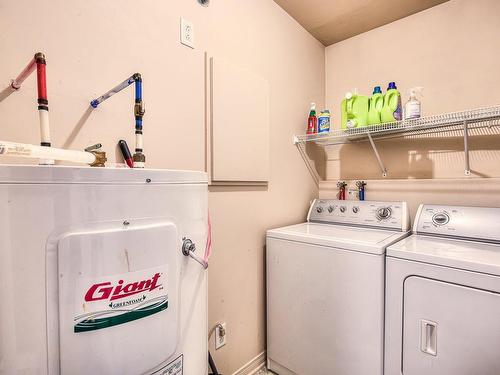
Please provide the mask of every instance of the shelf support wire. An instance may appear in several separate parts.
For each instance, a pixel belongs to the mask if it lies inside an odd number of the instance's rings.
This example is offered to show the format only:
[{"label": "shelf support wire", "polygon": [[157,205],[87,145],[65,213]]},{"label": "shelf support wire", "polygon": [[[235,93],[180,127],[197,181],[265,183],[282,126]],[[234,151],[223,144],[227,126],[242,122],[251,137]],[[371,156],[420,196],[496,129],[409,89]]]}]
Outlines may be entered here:
[{"label": "shelf support wire", "polygon": [[319,175],[316,169],[311,160],[307,155],[306,148],[306,142],[300,141],[295,135],[293,141],[297,148],[298,148],[299,152],[305,163],[316,185],[319,187],[320,176]]},{"label": "shelf support wire", "polygon": [[382,173],[382,177],[387,177],[387,170],[384,165],[382,161],[376,146],[370,133],[368,131],[367,135],[373,150],[378,162],[380,168]]},{"label": "shelf support wire", "polygon": [[465,171],[465,175],[468,176],[471,174],[470,167],[469,150],[468,129],[468,123],[466,120],[463,122],[464,140],[464,151]]}]

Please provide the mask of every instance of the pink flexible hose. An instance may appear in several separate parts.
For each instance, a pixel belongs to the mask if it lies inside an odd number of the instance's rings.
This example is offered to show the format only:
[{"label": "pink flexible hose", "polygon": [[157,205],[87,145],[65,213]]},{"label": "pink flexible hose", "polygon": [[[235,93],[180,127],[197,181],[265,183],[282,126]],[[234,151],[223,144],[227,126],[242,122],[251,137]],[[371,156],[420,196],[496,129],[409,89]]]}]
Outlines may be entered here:
[{"label": "pink flexible hose", "polygon": [[11,87],[16,90],[20,88],[24,80],[35,70],[36,66],[36,61],[34,57],[29,63],[18,76],[18,77],[11,82]]},{"label": "pink flexible hose", "polygon": [[211,255],[212,249],[212,227],[211,222],[210,213],[208,213],[207,226],[207,232],[208,230],[205,252],[204,257],[204,261],[208,266],[208,262]]}]

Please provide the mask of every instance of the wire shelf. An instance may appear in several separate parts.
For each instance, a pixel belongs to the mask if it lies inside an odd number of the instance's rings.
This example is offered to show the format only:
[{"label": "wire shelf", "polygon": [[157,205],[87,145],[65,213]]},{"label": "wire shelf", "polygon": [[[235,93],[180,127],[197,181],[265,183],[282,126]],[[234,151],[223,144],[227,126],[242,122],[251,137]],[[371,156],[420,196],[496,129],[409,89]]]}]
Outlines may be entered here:
[{"label": "wire shelf", "polygon": [[402,137],[414,135],[419,135],[435,133],[446,133],[452,131],[461,131],[464,127],[464,123],[468,125],[470,130],[476,129],[497,127],[500,126],[500,106],[495,106],[484,108],[436,115],[424,117],[417,119],[399,121],[351,129],[341,130],[335,130],[325,134],[298,135],[294,137],[294,143],[307,142],[314,142],[322,146],[341,144],[364,141],[368,141],[370,136],[375,139],[391,137]]},{"label": "wire shelf", "polygon": [[465,175],[470,175],[469,154],[469,136],[500,136],[500,105],[489,107],[443,114],[424,117],[417,119],[399,121],[351,129],[335,130],[325,134],[295,135],[292,139],[305,161],[315,181],[319,183],[320,178],[306,152],[306,143],[311,142],[321,146],[339,145],[348,143],[363,142],[369,141],[379,165],[383,177],[387,177],[387,172],[374,140],[403,137],[408,138],[433,138],[438,137],[455,138],[462,137],[464,144],[464,165]]}]

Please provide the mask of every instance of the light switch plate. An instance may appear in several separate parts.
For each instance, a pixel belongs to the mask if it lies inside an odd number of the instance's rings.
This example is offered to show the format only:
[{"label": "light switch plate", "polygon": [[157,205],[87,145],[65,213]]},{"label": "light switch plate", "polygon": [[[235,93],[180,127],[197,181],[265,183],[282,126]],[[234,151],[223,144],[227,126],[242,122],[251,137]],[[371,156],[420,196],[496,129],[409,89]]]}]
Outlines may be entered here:
[{"label": "light switch plate", "polygon": [[180,42],[184,45],[194,49],[194,31],[193,24],[189,21],[181,17],[180,22]]}]

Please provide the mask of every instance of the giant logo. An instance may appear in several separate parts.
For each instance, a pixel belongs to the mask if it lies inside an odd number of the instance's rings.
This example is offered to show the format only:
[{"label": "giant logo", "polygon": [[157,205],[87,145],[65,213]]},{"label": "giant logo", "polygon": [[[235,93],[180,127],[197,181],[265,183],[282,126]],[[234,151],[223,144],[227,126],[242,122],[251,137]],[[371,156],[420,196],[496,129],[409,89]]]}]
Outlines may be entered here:
[{"label": "giant logo", "polygon": [[119,299],[128,297],[136,294],[154,290],[163,286],[158,282],[162,275],[161,273],[156,273],[154,276],[148,279],[124,284],[124,280],[119,280],[115,286],[110,282],[97,283],[91,286],[85,294],[84,298],[86,302],[105,300],[109,300],[113,301]]}]

